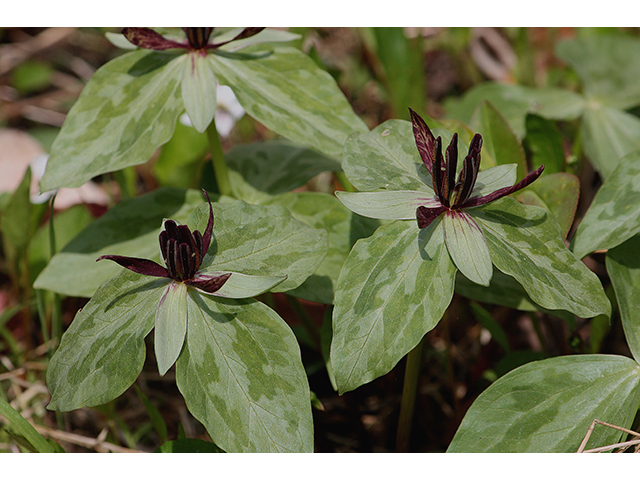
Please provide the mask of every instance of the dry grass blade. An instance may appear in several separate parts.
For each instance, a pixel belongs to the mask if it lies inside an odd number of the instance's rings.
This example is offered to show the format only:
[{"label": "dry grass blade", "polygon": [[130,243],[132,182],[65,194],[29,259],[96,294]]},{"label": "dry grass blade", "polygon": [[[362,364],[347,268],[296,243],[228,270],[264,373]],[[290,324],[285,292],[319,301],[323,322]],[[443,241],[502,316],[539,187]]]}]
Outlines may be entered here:
[{"label": "dry grass blade", "polygon": [[[577,453],[598,453],[618,449],[616,453],[621,453],[625,451],[630,447],[636,445],[635,453],[640,452],[640,433],[618,426],[594,419],[578,449]],[[624,442],[609,445],[585,450],[586,445],[594,429],[596,424],[598,424],[624,432],[637,438]]]},{"label": "dry grass blade", "polygon": [[44,436],[55,440],[67,442],[87,448],[93,449],[100,453],[114,452],[119,453],[143,453],[142,451],[126,448],[104,441],[107,433],[107,428],[103,429],[97,438],[93,438],[67,432],[61,431],[38,425],[34,425],[37,431]]}]

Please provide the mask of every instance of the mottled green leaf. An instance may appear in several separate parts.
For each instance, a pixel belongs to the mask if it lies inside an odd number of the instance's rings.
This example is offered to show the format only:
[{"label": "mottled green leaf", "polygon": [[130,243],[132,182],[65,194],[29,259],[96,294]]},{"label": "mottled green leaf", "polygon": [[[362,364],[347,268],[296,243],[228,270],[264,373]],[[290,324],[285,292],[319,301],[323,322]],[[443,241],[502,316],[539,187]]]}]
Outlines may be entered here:
[{"label": "mottled green leaf", "polygon": [[142,196],[122,201],[90,224],[56,254],[37,278],[34,287],[72,296],[90,297],[102,283],[116,275],[123,268],[113,262],[95,262],[99,256],[108,254],[132,256],[159,260],[160,255],[158,236],[162,227],[163,218],[171,218],[181,223],[185,223],[196,206],[206,203],[202,191],[168,188],[163,188]]},{"label": "mottled green leaf", "polygon": [[135,380],[142,369],[145,358],[145,348],[144,339],[153,327],[156,309],[165,286],[169,280],[144,276],[125,270],[97,290],[92,298],[76,316],[74,320],[62,337],[61,342],[50,362],[47,372],[47,385],[53,397],[47,408],[52,410],[67,411],[87,406],[101,405],[121,395]]},{"label": "mottled green leaf", "polygon": [[597,171],[606,179],[610,176],[622,157],[640,148],[640,119],[633,115],[598,103],[590,102],[585,112],[581,126],[585,152]]},{"label": "mottled green leaf", "polygon": [[227,452],[311,452],[313,448],[313,429],[309,388],[296,339],[289,327],[276,313],[261,303],[253,300],[228,300],[199,294],[190,289],[188,305],[189,325],[184,349],[176,364],[176,381],[190,411],[207,429],[214,443]]},{"label": "mottled green leaf", "polygon": [[610,315],[611,306],[596,275],[591,271],[566,248],[562,240],[560,228],[555,219],[544,210],[536,207],[522,205],[511,197],[505,197],[479,208],[467,210],[480,225],[484,233],[494,265],[503,272],[515,278],[524,288],[533,301],[544,308],[551,310],[565,310],[573,313],[582,318],[591,318],[599,314]]},{"label": "mottled green leaf", "polygon": [[381,226],[371,237],[357,241],[345,262],[338,280],[333,318],[333,338],[331,348],[331,361],[340,394],[352,390],[387,373],[439,322],[452,299],[456,269],[446,249],[441,221],[436,220],[427,229],[419,230],[415,222],[398,221]]},{"label": "mottled green leaf", "polygon": [[185,109],[194,127],[199,133],[203,133],[207,128],[214,117],[217,105],[216,100],[216,82],[215,69],[210,55],[202,55],[201,52],[193,51],[181,57],[182,67],[181,92]]},{"label": "mottled green leaf", "polygon": [[580,224],[571,242],[571,247],[577,257],[581,258],[596,250],[613,248],[640,232],[640,151],[636,151],[623,158],[618,166],[600,188]]},{"label": "mottled green leaf", "polygon": [[640,363],[640,258],[637,254],[640,250],[640,237],[634,236],[618,246],[608,251],[606,257],[606,267],[615,291],[623,327],[628,345],[635,360]]},{"label": "mottled green leaf", "polygon": [[154,326],[154,343],[156,358],[160,375],[164,375],[175,362],[181,352],[187,330],[187,287],[184,283],[171,281],[163,290],[157,309]]},{"label": "mottled green leaf", "polygon": [[[575,355],[548,359],[529,363],[506,374],[495,382],[477,398],[465,416],[449,447],[448,452],[576,452],[594,419],[629,428],[640,404],[640,368],[637,363],[627,357],[600,355]],[[622,431],[608,428],[595,428],[586,448],[609,445],[621,440]]]},{"label": "mottled green leaf", "polygon": [[272,55],[260,59],[240,61],[219,56],[211,56],[220,82],[231,87],[240,103],[247,113],[273,131],[297,143],[311,147],[331,157],[340,158],[345,141],[351,133],[369,131],[363,121],[357,116],[330,74],[320,68],[307,56],[298,50],[290,47],[278,47]]},{"label": "mottled green leaf", "polygon": [[428,204],[439,205],[439,201],[435,199],[435,194],[426,188],[422,191],[386,191],[364,192],[345,192],[339,191],[335,193],[338,199],[350,210],[358,214],[369,218],[386,219],[400,219],[407,220],[416,218],[416,210],[418,206],[423,206]]},{"label": "mottled green leaf", "polygon": [[532,170],[539,168],[543,163],[545,166],[545,175],[561,172],[564,170],[565,156],[562,136],[555,122],[534,114],[528,114],[525,119],[526,133],[524,140],[525,147],[529,154]]},{"label": "mottled green leaf", "polygon": [[62,187],[77,187],[99,174],[146,162],[157,148],[171,138],[178,115],[184,110],[180,92],[180,81],[182,73],[182,62],[174,54],[137,50],[118,57],[99,68],[83,90],[78,100],[69,112],[61,130],[52,147],[46,170],[41,182],[41,189],[45,191]]},{"label": "mottled green leaf", "polygon": [[454,210],[443,214],[443,223],[445,239],[449,253],[458,270],[473,282],[481,285],[488,286],[492,276],[493,268],[489,251],[482,231],[478,225],[467,212]]},{"label": "mottled green leaf", "polygon": [[[222,287],[215,292],[215,296],[237,299],[254,297],[259,295],[268,291],[285,280],[287,276],[248,275],[231,271],[231,276],[227,279]],[[219,272],[208,269],[201,269],[201,274],[211,274],[230,273],[228,272]],[[205,294],[205,292],[200,293]]]},{"label": "mottled green leaf", "polygon": [[623,110],[640,104],[640,85],[638,81],[640,74],[640,39],[617,34],[618,35],[598,35],[581,38],[566,40],[557,44],[556,52],[560,58],[569,63],[582,79],[585,94],[609,106]]},{"label": "mottled green leaf", "polygon": [[[250,275],[287,276],[286,280],[274,287],[273,291],[285,291],[298,287],[317,269],[327,252],[327,231],[313,228],[293,218],[287,209],[278,205],[265,206],[248,204],[240,201],[226,204],[216,203],[213,206],[215,219],[212,244],[201,265],[209,271],[231,271]],[[194,210],[189,221],[190,228],[205,231],[209,213],[209,205],[203,204]]]}]

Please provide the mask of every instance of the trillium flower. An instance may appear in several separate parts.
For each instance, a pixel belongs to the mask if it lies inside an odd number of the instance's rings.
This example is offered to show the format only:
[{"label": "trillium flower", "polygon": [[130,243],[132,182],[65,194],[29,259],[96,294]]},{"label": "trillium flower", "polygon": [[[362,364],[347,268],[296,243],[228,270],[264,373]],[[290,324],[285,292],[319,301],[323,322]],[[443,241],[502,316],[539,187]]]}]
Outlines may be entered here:
[{"label": "trillium flower", "polygon": [[417,219],[419,229],[435,228],[440,221],[443,225],[447,249],[457,268],[470,280],[482,285],[489,285],[492,275],[492,262],[483,231],[473,217],[473,210],[528,186],[542,174],[544,165],[529,174],[515,185],[516,165],[501,165],[481,172],[479,168],[481,160],[482,138],[480,134],[474,135],[458,174],[458,136],[454,133],[443,155],[442,136],[435,137],[422,118],[410,109],[415,142],[421,159],[432,180],[431,185],[427,183],[421,191],[336,192],[337,196],[346,207],[363,216],[381,219]]},{"label": "trillium flower", "polygon": [[[186,40],[181,42],[169,39],[149,28],[139,27],[127,27],[122,30],[123,35],[132,43],[137,46],[142,48],[154,50],[184,49],[195,50],[214,50],[235,41],[251,37],[261,32],[265,27],[249,27],[244,29],[230,39],[219,42],[210,42],[210,38],[215,30],[213,27],[183,27],[186,36]],[[224,29],[219,32],[224,34]]]},{"label": "trillium flower", "polygon": [[207,193],[203,190],[209,205],[209,215],[207,225],[203,235],[197,229],[192,232],[187,225],[179,225],[174,221],[169,219],[164,221],[164,227],[159,236],[160,248],[166,267],[148,259],[118,255],[103,255],[96,260],[111,260],[128,269],[139,274],[169,279],[159,302],[155,318],[155,348],[160,374],[163,375],[175,362],[179,355],[183,345],[187,326],[187,305],[190,287],[198,292],[219,297],[234,298],[248,298],[264,293],[285,280],[287,276],[271,276],[249,275],[236,272],[212,272],[201,268],[203,260],[209,249],[212,239],[214,221],[213,208]]}]

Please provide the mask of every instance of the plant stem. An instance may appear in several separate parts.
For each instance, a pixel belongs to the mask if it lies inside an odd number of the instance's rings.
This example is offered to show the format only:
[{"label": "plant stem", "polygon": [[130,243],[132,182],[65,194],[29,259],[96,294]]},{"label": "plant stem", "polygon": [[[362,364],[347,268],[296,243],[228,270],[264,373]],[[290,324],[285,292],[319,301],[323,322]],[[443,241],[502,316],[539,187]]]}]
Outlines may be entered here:
[{"label": "plant stem", "polygon": [[212,120],[206,131],[212,160],[213,167],[220,195],[233,196],[227,167],[219,135],[215,123],[215,119]]},{"label": "plant stem", "polygon": [[426,335],[414,349],[407,354],[406,360],[405,373],[401,404],[399,421],[396,440],[396,452],[409,452],[409,443],[416,397],[424,343]]},{"label": "plant stem", "polygon": [[335,172],[335,176],[338,181],[346,192],[355,192],[356,190],[347,178],[343,171],[337,171],[339,172]]}]

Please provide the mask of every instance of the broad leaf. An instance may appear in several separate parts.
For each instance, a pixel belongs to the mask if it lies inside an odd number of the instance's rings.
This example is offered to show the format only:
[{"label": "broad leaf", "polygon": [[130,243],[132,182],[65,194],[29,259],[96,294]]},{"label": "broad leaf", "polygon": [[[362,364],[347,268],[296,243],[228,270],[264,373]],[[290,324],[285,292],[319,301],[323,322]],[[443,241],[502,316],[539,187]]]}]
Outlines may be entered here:
[{"label": "broad leaf", "polygon": [[185,109],[194,127],[199,133],[203,133],[207,128],[213,119],[217,107],[216,96],[216,78],[211,55],[202,55],[201,52],[193,51],[181,57],[182,67],[181,92]]},{"label": "broad leaf", "polygon": [[352,390],[387,373],[410,351],[417,345],[425,334],[436,326],[452,299],[456,269],[445,246],[442,222],[436,221],[428,228],[419,231],[415,222],[397,221],[380,227],[371,237],[357,241],[345,262],[338,281],[333,318],[333,338],[331,348],[331,360],[340,394]]},{"label": "broad leaf", "polygon": [[488,286],[492,276],[493,268],[489,251],[482,230],[469,214],[463,211],[453,211],[443,214],[443,223],[445,239],[449,253],[458,270],[469,279],[478,284]]},{"label": "broad leaf", "polygon": [[68,411],[87,406],[94,406],[104,404],[122,394],[135,380],[142,369],[145,358],[145,348],[144,339],[153,327],[155,313],[164,287],[169,279],[158,279],[144,276],[125,270],[98,289],[93,297],[77,315],[63,336],[60,344],[50,362],[47,372],[47,384],[53,397],[47,408],[60,411]]},{"label": "broad leaf", "polygon": [[525,119],[526,133],[524,140],[525,147],[529,154],[532,169],[535,170],[543,164],[545,165],[545,176],[551,174],[564,171],[565,156],[562,136],[555,122],[534,114],[528,114]]},{"label": "broad leaf", "polygon": [[577,257],[581,258],[596,250],[613,248],[640,232],[640,150],[628,155],[621,160],[618,166],[607,179],[595,196],[587,212],[581,222],[571,242],[571,247]]},{"label": "broad leaf", "polygon": [[[201,265],[209,271],[231,271],[250,275],[287,276],[286,280],[274,287],[273,291],[280,292],[295,288],[302,284],[318,267],[327,253],[327,235],[325,231],[313,228],[293,218],[286,208],[276,205],[265,206],[248,204],[241,201],[226,204],[217,203],[213,205],[215,223],[213,232],[215,243],[210,248]],[[203,204],[194,210],[189,221],[191,228],[203,231],[207,223],[209,212],[208,205]]]},{"label": "broad leaf", "polygon": [[[454,452],[576,452],[594,419],[629,428],[640,404],[640,368],[637,363],[627,357],[600,355],[577,355],[549,359],[530,363],[508,373],[500,378],[478,397],[466,414],[447,451]],[[609,445],[618,442],[622,434],[619,430],[595,428],[586,448]]]},{"label": "broad leaf", "polygon": [[90,297],[103,282],[115,276],[123,268],[112,262],[95,262],[99,256],[109,254],[130,256],[153,259],[159,259],[160,255],[158,236],[162,227],[163,218],[171,218],[184,224],[195,207],[205,202],[202,191],[168,188],[163,188],[136,198],[123,200],[90,224],[54,256],[36,280],[34,287],[49,290],[71,296]]},{"label": "broad leaf", "polygon": [[439,201],[435,199],[435,194],[426,188],[422,191],[385,191],[363,192],[343,192],[339,191],[335,193],[338,199],[350,210],[358,214],[369,218],[386,219],[400,219],[407,220],[416,218],[416,210],[418,206],[429,206],[434,207],[439,205]]},{"label": "broad leaf", "polygon": [[628,345],[635,360],[640,363],[640,258],[638,254],[640,247],[640,237],[635,236],[620,245],[608,251],[606,257],[606,267],[615,291],[623,327]]},{"label": "broad leaf", "polygon": [[560,228],[554,218],[544,210],[536,207],[522,205],[511,197],[505,197],[480,208],[468,210],[470,214],[480,225],[484,233],[494,265],[503,272],[515,278],[524,288],[532,300],[546,309],[569,311],[583,318],[591,318],[600,314],[611,315],[611,306],[596,275],[591,271],[566,248],[562,240]]},{"label": "broad leaf", "polygon": [[329,73],[321,69],[307,56],[298,50],[290,47],[278,47],[272,55],[261,59],[241,61],[219,56],[211,56],[220,82],[231,87],[240,103],[247,113],[273,131],[297,143],[309,146],[331,157],[340,158],[345,141],[351,133],[369,131],[363,121],[357,116]]},{"label": "broad leaf", "polygon": [[189,323],[185,347],[176,364],[176,381],[190,411],[207,429],[216,445],[228,452],[311,452],[313,448],[313,428],[309,389],[297,342],[290,328],[277,314],[263,304],[253,300],[228,300],[206,296],[191,290],[189,294]]},{"label": "broad leaf", "polygon": [[41,182],[41,189],[45,191],[62,187],[77,187],[94,177],[103,173],[119,170],[125,167],[146,162],[157,148],[171,138],[178,115],[184,110],[180,92],[180,81],[182,73],[182,62],[175,54],[161,53],[139,50],[127,53],[109,62],[97,70],[68,114],[64,124],[52,147],[46,170]]},{"label": "broad leaf", "polygon": [[[241,273],[232,272],[231,276],[227,279],[222,287],[215,292],[215,296],[237,299],[255,297],[268,291],[285,280],[287,276],[246,275]],[[229,272],[222,272],[212,271],[208,269],[202,269],[201,274],[220,274]],[[205,294],[203,291],[199,293]]]},{"label": "broad leaf", "polygon": [[184,283],[172,281],[163,290],[157,309],[154,326],[154,342],[156,358],[160,375],[164,375],[175,362],[181,352],[187,329],[187,288]]}]

